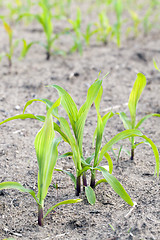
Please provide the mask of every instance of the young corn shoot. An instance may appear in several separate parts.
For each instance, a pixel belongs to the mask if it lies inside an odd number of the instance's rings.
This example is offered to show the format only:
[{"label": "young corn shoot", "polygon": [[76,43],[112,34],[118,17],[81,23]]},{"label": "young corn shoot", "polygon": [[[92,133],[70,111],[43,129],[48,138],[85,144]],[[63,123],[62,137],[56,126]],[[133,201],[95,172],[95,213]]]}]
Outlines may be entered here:
[{"label": "young corn shoot", "polygon": [[106,44],[108,43],[108,39],[111,35],[113,30],[111,25],[110,25],[108,17],[107,18],[106,13],[105,11],[101,11],[103,12],[99,13],[98,18],[99,16],[99,22],[97,23],[95,23],[96,28],[95,32],[97,33],[97,39],[98,41],[102,41],[105,45]]},{"label": "young corn shoot", "polygon": [[15,48],[17,47],[20,40],[15,40],[13,43],[13,31],[9,25],[10,24],[6,23],[3,19],[3,24],[4,28],[8,35],[9,41],[9,49],[6,53],[2,53],[0,57],[0,61],[2,57],[6,56],[8,58],[9,66],[10,68],[12,65],[12,60]]},{"label": "young corn shoot", "polygon": [[[38,171],[38,192],[37,197],[33,190],[24,188],[20,183],[14,182],[4,182],[0,183],[0,190],[5,189],[16,189],[22,192],[25,192],[30,193],[35,200],[38,206],[38,224],[39,226],[43,226],[44,222],[43,222],[45,217],[56,207],[63,204],[68,204],[75,203],[81,201],[81,199],[72,199],[64,201],[61,202],[53,206],[47,211],[45,215],[44,216],[43,210],[44,212],[44,201],[46,197],[48,190],[50,184],[51,184],[53,172],[58,156],[58,152],[57,148],[61,140],[55,138],[55,134],[53,121],[52,116],[52,111],[56,108],[57,108],[60,103],[60,99],[58,99],[47,112],[47,114],[43,126],[36,136],[35,141],[35,147],[37,158],[39,170]],[[15,119],[14,117],[9,120],[11,120]]]},{"label": "young corn shoot", "polygon": [[[133,205],[133,202],[132,202],[130,197],[116,178],[112,175],[113,165],[112,160],[108,152],[112,149],[113,145],[124,139],[133,137],[138,136],[146,140],[152,146],[156,161],[156,168],[157,176],[159,173],[159,156],[158,151],[156,147],[152,141],[142,134],[139,130],[135,129],[130,129],[123,131],[119,133],[108,142],[101,148],[103,135],[105,126],[108,120],[109,119],[114,116],[114,115],[113,111],[108,113],[102,117],[101,116],[99,110],[100,112],[100,106],[101,98],[103,90],[101,85],[101,87],[97,96],[95,100],[95,105],[97,113],[97,127],[94,134],[93,141],[96,137],[95,150],[95,151],[92,156],[85,161],[83,161],[84,168],[86,168],[86,170],[91,170],[91,178],[90,187],[85,187],[87,199],[92,205],[95,201],[95,194],[93,194],[93,189],[98,185],[103,182],[108,182],[114,190],[122,199],[128,203],[128,204]],[[101,172],[104,178],[96,182],[96,172],[97,170]],[[108,163],[108,167],[104,166],[100,166],[100,164],[103,159],[103,157],[106,158],[106,159]],[[93,167],[91,164],[92,159],[94,159]]]},{"label": "young corn shoot", "polygon": [[81,19],[81,12],[80,8],[77,8],[77,13],[76,18],[75,20],[69,19],[68,21],[72,26],[73,32],[74,30],[75,35],[73,36],[74,44],[70,50],[71,54],[72,53],[78,50],[78,52],[82,55],[83,50],[82,41],[81,25],[82,20]]},{"label": "young corn shoot", "polygon": [[[138,73],[137,76],[137,77],[133,86],[133,88],[130,94],[128,105],[130,113],[130,120],[124,112],[120,112],[119,115],[121,119],[123,122],[125,129],[138,129],[145,120],[153,116],[160,117],[160,114],[154,113],[149,114],[145,116],[137,123],[136,122],[136,115],[137,105],[141,95],[146,85],[146,78],[142,73]],[[131,142],[131,160],[135,159],[134,158],[134,151],[137,146],[142,143],[144,143],[144,141],[138,144],[135,144],[135,138],[133,137],[132,136],[130,140]],[[148,138],[144,136],[143,136],[146,142],[147,141],[151,146],[152,148],[153,144],[152,141]],[[159,162],[158,160],[156,161],[157,165],[156,170],[157,174],[159,174],[159,170],[158,164],[159,166]],[[154,147],[153,150],[154,152]]]},{"label": "young corn shoot", "polygon": [[35,18],[42,27],[46,37],[46,43],[40,42],[40,41],[35,43],[37,43],[41,45],[41,46],[45,48],[46,52],[46,59],[49,60],[51,56],[52,52],[52,48],[54,44],[55,40],[60,36],[57,34],[53,34],[54,27],[53,26],[52,20],[53,18],[52,14],[51,9],[49,6],[49,5],[48,1],[44,0],[40,0],[42,1],[39,1],[39,5],[42,11],[42,13],[37,14],[25,13],[20,15],[18,19],[19,20],[24,17],[31,17],[31,16]]}]

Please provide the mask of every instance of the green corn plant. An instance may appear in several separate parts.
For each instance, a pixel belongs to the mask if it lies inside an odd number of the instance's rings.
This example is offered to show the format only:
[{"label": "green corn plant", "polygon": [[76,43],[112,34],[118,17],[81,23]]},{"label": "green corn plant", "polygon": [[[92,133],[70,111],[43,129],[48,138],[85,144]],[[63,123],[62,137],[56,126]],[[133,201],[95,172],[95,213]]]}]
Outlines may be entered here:
[{"label": "green corn plant", "polygon": [[123,9],[122,0],[116,0],[112,3],[114,3],[114,9],[116,14],[117,22],[114,24],[113,29],[114,34],[116,37],[117,42],[117,46],[120,47],[121,41],[121,32],[122,18],[121,20],[122,16],[122,13]]},{"label": "green corn plant", "polygon": [[9,43],[9,48],[7,52],[1,54],[0,57],[0,61],[4,56],[8,58],[9,67],[13,66],[12,65],[12,60],[15,48],[17,47],[20,40],[17,40],[13,41],[13,31],[9,25],[3,20],[3,24],[4,28],[8,35]]},{"label": "green corn plant", "polygon": [[19,16],[21,14],[25,12],[30,12],[31,7],[33,3],[32,0],[17,0],[13,1],[9,1],[6,5],[6,6],[9,11],[9,16],[8,16],[11,21],[14,22]]},{"label": "green corn plant", "polygon": [[136,12],[132,10],[129,10],[130,15],[132,19],[134,26],[131,28],[129,29],[134,31],[134,36],[137,37],[139,33],[139,29],[138,28],[141,22],[141,20]]},{"label": "green corn plant", "polygon": [[[36,193],[33,190],[25,188],[20,183],[16,182],[4,182],[0,183],[0,190],[7,189],[16,189],[22,192],[30,193],[35,200],[38,206],[38,224],[39,226],[43,226],[43,222],[45,217],[53,210],[58,206],[64,204],[69,204],[79,202],[82,200],[80,199],[72,199],[63,201],[53,206],[44,214],[43,215],[44,207],[44,201],[46,197],[48,190],[50,184],[51,184],[54,166],[55,166],[58,156],[58,152],[57,148],[61,140],[62,139],[57,139],[55,138],[55,134],[52,116],[52,111],[56,108],[57,108],[60,103],[60,99],[58,99],[52,106],[52,107],[48,109],[46,117],[43,126],[36,136],[35,141],[35,147],[37,158],[39,170],[38,171],[38,193],[36,197]],[[1,124],[8,121],[16,119],[16,118],[16,116],[1,122]],[[27,117],[32,117],[28,115],[29,116],[18,116],[17,118],[19,118],[23,119]]]},{"label": "green corn plant", "polygon": [[[110,149],[112,145],[121,139],[137,134],[142,135],[140,131],[136,130],[127,131],[123,136],[117,136],[115,140],[110,145],[110,141],[106,147],[102,149],[101,157],[98,162],[97,156],[101,146],[103,130],[108,119],[115,115],[111,112],[107,114],[103,117],[103,123],[101,127],[101,133],[98,127],[97,134],[97,138],[96,142],[95,153],[91,156],[85,159],[84,160],[82,144],[83,140],[83,131],[87,115],[90,108],[94,100],[96,99],[95,103],[96,107],[100,102],[100,97],[96,98],[97,95],[99,95],[99,91],[101,88],[102,81],[98,79],[89,89],[87,95],[87,100],[78,111],[76,106],[73,100],[69,94],[62,88],[56,85],[50,85],[57,90],[61,99],[61,104],[65,110],[68,115],[72,128],[74,135],[72,133],[69,124],[65,118],[59,116],[57,111],[52,112],[53,116],[54,116],[60,121],[60,127],[54,122],[54,129],[60,134],[64,141],[70,145],[72,152],[68,152],[58,157],[60,158],[70,156],[72,157],[76,170],[76,177],[71,173],[67,171],[59,169],[54,169],[57,171],[61,171],[69,175],[74,183],[76,191],[76,195],[79,195],[81,188],[81,183],[80,179],[83,174],[83,184],[86,196],[90,204],[95,204],[96,197],[93,188],[102,182],[107,181],[121,198],[125,200],[128,204],[133,205],[133,203],[127,192],[126,192],[122,186],[115,177],[111,175],[112,170],[113,166],[111,159],[105,151]],[[104,167],[98,166],[103,157],[104,154],[109,161],[110,171],[109,173]],[[96,183],[94,187],[93,183],[95,180],[95,172],[100,170],[105,178]],[[87,186],[86,175],[85,175],[87,170],[90,170],[92,174],[91,181],[91,186]],[[34,99],[27,102],[26,106],[24,108],[24,112],[28,106],[35,101],[39,101],[38,99]],[[44,99],[40,101],[44,101],[48,106],[52,103],[48,100]],[[36,116],[37,119],[41,120],[45,119],[41,116]],[[90,163],[94,158],[94,163],[93,167]],[[98,125],[99,127],[99,120]]]},{"label": "green corn plant", "polygon": [[[69,94],[62,88],[56,85],[52,85],[52,87],[56,88],[61,98],[61,104],[65,110],[68,115],[72,128],[74,135],[72,133],[69,124],[65,118],[59,116],[57,112],[51,113],[60,121],[60,127],[54,122],[54,129],[59,132],[64,141],[71,146],[72,152],[68,152],[58,157],[60,158],[70,156],[74,159],[73,160],[76,170],[76,177],[71,173],[67,171],[59,169],[54,169],[57,171],[61,171],[69,175],[74,183],[76,191],[76,195],[79,195],[81,182],[80,181],[80,177],[83,176],[83,184],[86,196],[90,204],[95,204],[96,197],[93,189],[101,183],[104,182],[108,182],[117,194],[125,201],[129,204],[134,205],[130,197],[116,178],[112,175],[113,165],[110,155],[109,156],[108,151],[112,149],[113,145],[121,140],[137,136],[141,137],[150,143],[153,149],[156,161],[156,168],[157,176],[159,173],[159,156],[158,151],[154,143],[145,136],[137,129],[129,129],[122,132],[118,134],[102,147],[102,139],[105,126],[108,120],[115,115],[112,111],[108,113],[102,117],[99,112],[100,107],[100,103],[103,90],[101,85],[102,83],[99,79],[89,88],[86,101],[78,111],[76,106],[73,100]],[[85,159],[83,155],[83,150],[82,146],[83,138],[83,131],[86,118],[91,105],[95,101],[95,105],[97,112],[97,127],[94,134],[94,140],[96,136],[95,152],[89,157]],[[87,185],[86,176],[86,171],[91,170],[91,177],[90,186]],[[109,170],[104,166],[99,166],[104,157],[108,160]],[[97,170],[101,172],[104,178],[96,182],[96,174]],[[25,105],[24,111],[34,101],[39,101],[37,100],[31,100]],[[44,99],[43,100],[47,105],[51,104],[48,100]],[[39,119],[43,119],[41,116]],[[93,159],[93,165],[91,163]]]},{"label": "green corn plant", "polygon": [[[125,129],[138,129],[145,120],[153,116],[160,117],[160,114],[154,113],[149,114],[145,116],[137,123],[136,122],[136,111],[138,102],[143,91],[146,85],[146,78],[142,73],[138,73],[137,76],[137,77],[133,86],[133,88],[130,94],[128,105],[130,113],[130,120],[124,112],[120,112],[119,115],[121,119],[123,122]],[[131,137],[131,160],[135,159],[134,158],[134,151],[137,146],[142,143],[144,143],[144,141],[141,142],[137,144],[135,144],[135,138],[133,137]],[[149,138],[144,139],[152,146],[151,141]]]},{"label": "green corn plant", "polygon": [[[59,95],[61,99],[61,104],[67,114],[69,118],[69,122],[66,119],[60,116],[56,110],[52,112],[53,116],[57,118],[60,123],[60,127],[58,124],[54,123],[54,129],[60,134],[64,141],[70,145],[72,151],[65,154],[61,157],[71,156],[73,160],[76,170],[76,177],[72,176],[74,174],[66,173],[71,176],[73,181],[75,185],[76,195],[78,196],[81,190],[81,177],[83,174],[83,186],[87,185],[86,181],[85,170],[83,167],[83,158],[84,160],[83,153],[83,136],[84,126],[86,121],[87,115],[98,93],[100,87],[102,83],[102,80],[97,79],[90,87],[87,94],[87,98],[85,102],[78,111],[77,107],[75,103],[69,94],[61,87],[57,85],[50,85],[57,90]],[[45,99],[37,100],[39,99],[34,99],[27,102],[24,108],[23,115],[27,107],[35,101],[41,101],[45,103],[48,107],[52,104],[49,100]],[[30,116],[26,115],[26,117],[33,118],[44,121],[44,116],[36,116],[32,115]],[[73,131],[73,135],[70,127],[69,123],[70,121],[71,126]]]},{"label": "green corn plant", "polygon": [[108,38],[111,37],[112,32],[113,30],[111,25],[110,25],[108,17],[107,18],[106,13],[107,12],[103,11],[101,12],[100,12],[98,16],[99,18],[99,22],[97,23],[95,23],[97,36],[97,40],[103,42],[105,44],[109,43],[108,42]]},{"label": "green corn plant", "polygon": [[46,37],[46,43],[40,42],[36,42],[38,43],[43,47],[45,48],[46,52],[46,59],[49,60],[53,51],[52,50],[55,41],[59,36],[59,34],[53,34],[54,27],[52,22],[53,18],[50,6],[48,2],[49,1],[44,0],[40,0],[42,1],[39,1],[39,5],[42,11],[42,13],[37,14],[25,13],[20,15],[18,19],[19,20],[20,20],[25,17],[31,17],[31,16],[35,18],[42,27]]},{"label": "green corn plant", "polygon": [[[132,202],[128,194],[124,189],[120,183],[118,181],[112,174],[113,166],[112,160],[109,154],[108,153],[109,150],[112,150],[113,145],[121,140],[128,138],[133,138],[137,136],[140,137],[146,141],[150,144],[153,150],[156,162],[155,172],[157,173],[157,176],[159,176],[159,154],[157,148],[154,143],[139,131],[140,130],[134,129],[130,129],[123,131],[119,133],[115,136],[102,147],[102,139],[104,131],[105,126],[108,120],[114,116],[114,112],[110,112],[101,117],[100,112],[100,103],[103,90],[101,85],[101,87],[97,96],[95,100],[95,105],[97,113],[97,127],[94,134],[93,141],[96,137],[95,150],[95,152],[85,161],[83,161],[84,168],[91,171],[91,178],[90,187],[85,187],[87,190],[86,194],[90,202],[93,203],[95,202],[95,194],[93,194],[93,189],[101,183],[104,182],[108,182],[117,194],[125,201],[132,206]],[[101,172],[104,178],[103,178],[96,182],[96,174],[97,170]],[[108,162],[108,168],[105,167],[107,166],[100,166],[100,164],[103,159],[104,156]],[[92,166],[91,164],[92,158],[94,162],[93,162]]]},{"label": "green corn plant", "polygon": [[22,39],[23,45],[21,53],[19,59],[21,60],[26,57],[27,54],[32,45],[33,45],[39,42],[35,41],[34,41],[27,44],[26,40],[24,39]]},{"label": "green corn plant", "polygon": [[75,20],[69,19],[68,18],[68,22],[72,25],[72,29],[74,33],[73,38],[74,43],[70,50],[71,53],[76,52],[74,51],[78,51],[82,56],[83,49],[82,42],[81,24],[82,21],[81,16],[81,12],[80,8],[77,8],[76,20],[75,18]]},{"label": "green corn plant", "polygon": [[64,18],[69,17],[71,4],[71,0],[65,0],[67,1],[61,0],[55,0],[53,3],[54,13],[55,11],[54,17],[58,19],[60,19]]},{"label": "green corn plant", "polygon": [[88,24],[86,28],[85,34],[84,32],[82,35],[83,37],[87,46],[91,45],[90,44],[90,40],[92,36],[96,33],[96,30],[91,30],[91,26],[93,25],[89,24]]}]

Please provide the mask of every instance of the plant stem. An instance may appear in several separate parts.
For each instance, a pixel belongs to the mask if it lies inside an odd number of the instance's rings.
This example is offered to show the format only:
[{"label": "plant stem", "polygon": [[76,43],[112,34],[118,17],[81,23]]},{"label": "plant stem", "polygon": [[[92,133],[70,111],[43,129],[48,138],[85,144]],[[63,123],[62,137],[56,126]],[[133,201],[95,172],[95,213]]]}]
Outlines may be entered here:
[{"label": "plant stem", "polygon": [[86,173],[83,173],[83,191],[85,191],[85,186],[87,186],[87,184]]},{"label": "plant stem", "polygon": [[79,176],[77,177],[76,186],[76,194],[75,192],[76,196],[80,196],[79,195],[81,191],[81,180],[80,182],[81,178],[80,180],[81,177]]},{"label": "plant stem", "polygon": [[42,205],[38,205],[38,225],[42,227],[43,227],[43,209]]},{"label": "plant stem", "polygon": [[46,60],[50,60],[50,52],[48,52],[50,51],[46,52],[47,57],[46,55]]},{"label": "plant stem", "polygon": [[132,147],[131,152],[131,160],[134,160],[134,149]]},{"label": "plant stem", "polygon": [[95,184],[96,172],[94,169],[91,173],[91,178],[90,187],[95,188]]},{"label": "plant stem", "polygon": [[131,142],[131,160],[134,160],[134,137],[132,137]]}]

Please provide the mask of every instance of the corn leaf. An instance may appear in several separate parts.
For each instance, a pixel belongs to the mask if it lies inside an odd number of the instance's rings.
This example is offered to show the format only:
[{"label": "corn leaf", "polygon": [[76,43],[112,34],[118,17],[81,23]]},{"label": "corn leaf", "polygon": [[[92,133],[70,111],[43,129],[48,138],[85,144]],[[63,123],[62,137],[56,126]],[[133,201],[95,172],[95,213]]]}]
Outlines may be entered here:
[{"label": "corn leaf", "polygon": [[55,168],[54,171],[58,171],[63,172],[69,176],[73,182],[75,187],[76,187],[76,179],[74,175],[70,172],[62,169],[59,169]]},{"label": "corn leaf", "polygon": [[39,203],[34,191],[30,189],[28,189],[24,187],[19,183],[15,182],[11,182],[7,181],[9,182],[4,182],[0,183],[0,190],[7,189],[14,189],[18,190],[22,192],[25,192],[31,194],[37,203],[38,205]]},{"label": "corn leaf", "polygon": [[92,205],[94,205],[96,201],[96,196],[94,190],[89,186],[87,187],[85,187],[85,192],[88,202]]},{"label": "corn leaf", "polygon": [[38,163],[39,168],[38,175],[38,193],[37,197],[39,198],[40,203],[44,200],[48,191],[48,188],[50,184],[51,183],[53,170],[57,160],[58,156],[58,152],[57,147],[60,141],[59,139],[54,139],[55,135],[53,123],[52,116],[51,114],[53,110],[57,105],[56,101],[52,107],[48,110],[46,118],[43,126],[36,136],[35,141],[35,147]]},{"label": "corn leaf", "polygon": [[54,130],[60,134],[64,141],[70,144],[70,141],[67,136],[61,129],[61,128],[58,124],[54,122],[53,125],[54,123]]},{"label": "corn leaf", "polygon": [[78,119],[76,123],[76,133],[75,131],[76,138],[78,141],[78,143],[80,151],[81,156],[83,156],[82,153],[82,147],[83,137],[84,127],[87,116],[87,115],[92,104],[96,98],[102,84],[102,80],[97,80],[92,84],[88,90],[86,102],[83,104],[78,113]]},{"label": "corn leaf", "polygon": [[106,180],[111,186],[116,193],[127,203],[132,206],[133,206],[133,203],[130,197],[123,187],[120,183],[114,176],[109,173],[108,172],[105,168],[101,167],[98,167],[95,169],[101,171],[103,175]]},{"label": "corn leaf", "polygon": [[57,207],[61,205],[62,205],[66,204],[64,205],[68,204],[77,203],[82,201],[82,199],[69,199],[71,200],[66,200],[59,203],[50,208],[44,216],[44,218],[53,210]]},{"label": "corn leaf", "polygon": [[59,95],[61,98],[61,103],[67,114],[69,118],[74,132],[75,132],[75,122],[77,121],[78,113],[77,107],[75,103],[69,94],[61,87],[57,85],[49,85],[54,88],[58,91]]},{"label": "corn leaf", "polygon": [[120,118],[122,121],[125,129],[127,130],[128,129],[132,129],[132,124],[130,120],[129,120],[127,116],[124,112],[119,112],[121,113],[118,113],[120,117]]},{"label": "corn leaf", "polygon": [[133,129],[129,130],[126,130],[119,133],[115,136],[108,142],[107,142],[101,150],[98,163],[96,164],[99,165],[99,164],[102,160],[103,157],[105,153],[111,149],[113,145],[119,141],[124,139],[127,138],[137,136],[141,137],[144,135],[138,130]]},{"label": "corn leaf", "polygon": [[150,114],[149,114],[144,117],[139,121],[135,127],[136,129],[139,128],[142,123],[147,119],[151,117],[160,117],[160,114],[154,113]]},{"label": "corn leaf", "polygon": [[155,158],[156,161],[155,174],[157,174],[158,179],[159,177],[159,154],[158,150],[156,146],[152,141],[152,140],[144,135],[140,137],[144,138],[146,140],[152,148]]},{"label": "corn leaf", "polygon": [[111,158],[110,155],[106,152],[104,155],[105,158],[107,159],[109,167],[109,173],[112,174],[113,168],[113,163]]},{"label": "corn leaf", "polygon": [[17,119],[25,119],[29,118],[33,119],[37,119],[37,117],[32,114],[19,114],[21,115],[17,115],[13,117],[8,118],[1,122],[0,121],[0,125],[1,125],[7,122]]},{"label": "corn leaf", "polygon": [[[53,105],[53,101],[52,103],[51,101],[47,99],[40,98],[38,99],[33,99],[28,101],[25,105],[24,109],[23,110],[23,114],[26,110],[26,108],[34,102],[35,102],[39,101],[37,102],[42,102],[46,104],[47,110]],[[57,118],[59,117],[58,112],[58,107],[60,104],[60,98],[56,101],[56,105],[52,112],[52,115],[56,117]]]},{"label": "corn leaf", "polygon": [[153,63],[156,70],[160,71],[160,68],[158,67],[156,62],[154,58],[153,60]]},{"label": "corn leaf", "polygon": [[137,77],[133,86],[133,88],[130,95],[128,105],[130,112],[132,123],[132,128],[136,127],[135,126],[136,112],[136,110],[137,104],[145,86],[146,86],[146,78],[142,73],[138,73],[137,76]]}]

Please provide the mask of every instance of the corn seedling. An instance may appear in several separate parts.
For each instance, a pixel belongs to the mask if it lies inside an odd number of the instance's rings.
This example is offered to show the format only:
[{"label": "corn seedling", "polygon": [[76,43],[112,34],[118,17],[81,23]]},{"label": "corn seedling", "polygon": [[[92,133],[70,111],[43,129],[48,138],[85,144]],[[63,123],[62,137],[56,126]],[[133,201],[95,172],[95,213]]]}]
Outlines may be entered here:
[{"label": "corn seedling", "polygon": [[115,0],[114,3],[114,7],[116,15],[117,21],[114,25],[113,27],[113,31],[116,37],[117,42],[117,46],[120,47],[121,41],[121,29],[122,21],[121,16],[122,18],[122,13],[123,9],[122,0]]},{"label": "corn seedling", "polygon": [[19,59],[21,60],[26,57],[27,54],[32,45],[38,43],[34,41],[35,42],[30,42],[28,45],[25,39],[22,39],[23,45],[21,53]]},{"label": "corn seedling", "polygon": [[80,8],[77,8],[76,20],[75,18],[75,20],[69,19],[68,18],[68,22],[72,25],[72,29],[75,35],[73,35],[73,38],[74,44],[70,50],[71,54],[72,53],[78,50],[81,55],[83,51],[82,43],[82,39],[81,26],[81,12]]},{"label": "corn seedling", "polygon": [[53,18],[50,6],[48,2],[49,1],[42,0],[40,2],[39,0],[39,5],[42,11],[42,13],[38,14],[25,13],[19,16],[18,20],[19,20],[24,17],[29,17],[33,16],[38,22],[42,27],[46,37],[46,43],[40,42],[40,41],[36,43],[38,43],[43,47],[45,48],[46,52],[46,59],[49,60],[51,56],[52,52],[52,48],[56,39],[59,37],[59,34],[53,34],[54,27],[53,26],[52,20]]},{"label": "corn seedling", "polygon": [[[72,133],[68,121],[64,118],[59,116],[57,111],[52,112],[53,116],[54,116],[60,121],[60,127],[54,122],[54,129],[60,134],[64,141],[70,145],[72,152],[68,152],[58,157],[60,158],[63,157],[71,156],[73,160],[76,170],[76,178],[72,173],[59,169],[54,169],[63,172],[69,175],[74,183],[76,191],[76,195],[78,196],[81,190],[81,176],[83,176],[83,186],[89,203],[94,205],[96,197],[93,189],[101,183],[104,182],[108,182],[117,194],[125,201],[130,205],[133,206],[133,202],[128,194],[116,178],[112,175],[113,165],[110,155],[109,156],[108,151],[112,149],[113,145],[121,140],[137,136],[141,137],[149,142],[153,149],[155,155],[156,161],[156,169],[157,175],[159,172],[159,156],[158,151],[154,143],[145,136],[137,129],[129,129],[122,132],[118,134],[114,137],[101,148],[103,134],[105,126],[107,122],[114,115],[113,111],[108,113],[102,117],[99,112],[101,98],[103,90],[101,85],[102,81],[98,79],[89,89],[87,95],[87,100],[78,111],[77,107],[70,95],[62,88],[56,85],[50,85],[57,90],[61,99],[61,104],[65,110],[69,118],[72,128],[74,135]],[[93,102],[95,102],[95,105],[97,113],[97,127],[94,134],[94,140],[96,137],[95,152],[91,156],[85,159],[83,155],[83,149],[82,145],[83,141],[83,133],[84,127],[88,112]],[[91,179],[90,186],[87,186],[86,173],[89,169],[91,172]],[[99,166],[104,157],[108,160],[109,170],[104,166]],[[96,182],[96,174],[97,170],[101,172],[104,178]],[[36,100],[30,100],[25,106],[24,110],[33,102],[39,100],[35,99]],[[51,103],[47,99],[43,100],[47,105]],[[42,120],[42,117],[37,117],[37,119]],[[92,159],[94,161],[92,166],[91,163]]]},{"label": "corn seedling", "polygon": [[137,37],[139,33],[139,29],[138,29],[141,22],[141,20],[136,12],[132,10],[129,10],[130,15],[132,19],[133,23],[134,26],[128,29],[127,31],[130,32],[132,29],[134,32],[134,36]]},{"label": "corn seedling", "polygon": [[[124,112],[120,112],[119,115],[121,119],[123,122],[125,129],[138,129],[145,120],[153,116],[160,117],[160,114],[152,113],[145,116],[137,123],[136,122],[136,111],[138,102],[143,91],[145,87],[146,83],[146,78],[142,73],[138,73],[132,90],[130,95],[128,105],[130,113],[130,120]],[[134,151],[137,146],[142,143],[144,143],[144,141],[141,142],[137,144],[135,142],[135,137],[131,137],[130,142],[131,140],[131,160],[135,159],[134,158]],[[143,136],[145,141],[147,141],[151,146],[151,147],[153,146],[153,142],[148,138],[145,136]],[[157,159],[156,164],[156,171],[158,175],[159,173],[159,162]],[[156,148],[153,148],[153,152],[155,153],[154,149]]]},{"label": "corn seedling", "polygon": [[86,28],[85,34],[84,32],[82,35],[83,37],[87,46],[91,45],[90,44],[90,40],[92,36],[96,33],[96,30],[91,30],[92,25],[90,24],[88,24]]},{"label": "corn seedling", "polygon": [[[113,111],[108,113],[102,117],[101,116],[99,110],[100,112],[100,106],[101,98],[103,90],[101,85],[101,87],[97,96],[95,100],[95,105],[97,113],[97,127],[94,134],[93,141],[96,137],[95,150],[95,151],[93,155],[85,161],[83,161],[83,165],[85,166],[86,170],[90,169],[91,171],[91,178],[90,187],[93,189],[98,185],[103,182],[108,182],[114,190],[122,199],[128,203],[128,204],[133,205],[133,204],[129,196],[122,186],[118,181],[112,174],[113,166],[112,160],[109,154],[108,155],[108,151],[112,149],[113,145],[117,143],[121,140],[128,138],[133,138],[136,136],[140,137],[147,141],[152,147],[155,156],[156,162],[156,171],[158,176],[159,174],[159,156],[157,148],[154,143],[139,131],[140,130],[134,129],[130,129],[123,131],[119,133],[115,136],[102,147],[101,148],[102,143],[102,139],[104,131],[105,126],[108,120],[114,116],[114,115]],[[104,166],[100,166],[100,164],[103,159],[104,156],[108,162],[109,170]],[[97,170],[101,172],[104,178],[96,182],[96,172]],[[95,202],[95,196],[96,195],[92,194],[92,202]],[[92,159],[94,159],[93,167],[91,164]],[[91,192],[91,188],[90,191]],[[90,194],[91,197],[91,193]]]},{"label": "corn seedling", "polygon": [[97,36],[97,40],[103,42],[105,44],[109,43],[108,42],[108,38],[111,36],[112,32],[112,28],[109,22],[109,20],[107,16],[106,17],[106,13],[105,11],[101,11],[103,12],[99,13],[98,18],[99,16],[99,23],[95,23]]},{"label": "corn seedling", "polygon": [[[58,156],[58,152],[57,148],[61,140],[62,139],[56,139],[55,136],[54,126],[51,112],[56,108],[57,108],[60,103],[60,99],[58,99],[52,106],[52,107],[48,109],[46,117],[43,126],[36,136],[34,146],[35,144],[35,147],[37,158],[39,170],[38,173],[38,192],[37,197],[33,190],[24,188],[20,183],[16,182],[4,182],[0,183],[0,190],[7,189],[16,189],[22,192],[30,193],[35,200],[38,206],[38,224],[39,226],[43,226],[43,221],[46,216],[53,210],[58,206],[64,204],[69,204],[79,202],[82,200],[80,199],[72,199],[63,201],[53,206],[43,215],[44,205],[44,201],[48,191],[49,185],[51,184],[54,166],[55,166]],[[7,119],[8,120],[2,122],[1,124],[8,121],[15,119],[15,117],[11,117],[13,118]],[[18,117],[22,119],[26,118],[26,116],[22,117]]]},{"label": "corn seedling", "polygon": [[0,56],[0,61],[5,55],[8,59],[9,67],[13,66],[12,65],[12,60],[15,48],[17,47],[20,40],[15,40],[13,43],[13,32],[10,26],[3,20],[3,24],[4,28],[8,35],[9,43],[9,48],[7,52],[6,53],[2,53]]}]

